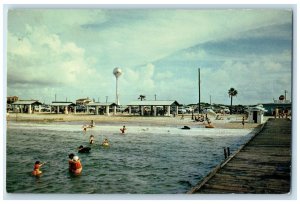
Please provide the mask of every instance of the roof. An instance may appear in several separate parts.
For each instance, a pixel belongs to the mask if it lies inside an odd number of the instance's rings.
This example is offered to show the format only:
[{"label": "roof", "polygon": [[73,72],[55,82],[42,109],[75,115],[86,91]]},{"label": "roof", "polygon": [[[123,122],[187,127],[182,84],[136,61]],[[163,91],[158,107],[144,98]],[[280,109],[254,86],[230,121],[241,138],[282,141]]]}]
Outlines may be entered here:
[{"label": "roof", "polygon": [[113,102],[104,103],[100,102],[92,102],[85,105],[90,106],[116,106],[117,104]]},{"label": "roof", "polygon": [[254,107],[248,107],[248,111],[260,111],[267,112],[267,110],[262,106],[264,105],[258,105]]},{"label": "roof", "polygon": [[81,98],[83,99],[78,99],[75,101],[86,101],[84,100],[93,101],[91,99],[87,98]]},{"label": "roof", "polygon": [[180,104],[175,100],[164,100],[158,101],[160,100],[152,101],[145,100],[143,101],[134,101],[128,104],[128,106],[172,106],[174,105],[179,106]]},{"label": "roof", "polygon": [[63,106],[76,105],[72,102],[63,102],[55,101],[51,103],[50,106]]},{"label": "roof", "polygon": [[34,105],[39,105],[43,104],[36,100],[20,100],[18,101],[17,101],[11,104],[16,105],[29,105],[36,104]]}]

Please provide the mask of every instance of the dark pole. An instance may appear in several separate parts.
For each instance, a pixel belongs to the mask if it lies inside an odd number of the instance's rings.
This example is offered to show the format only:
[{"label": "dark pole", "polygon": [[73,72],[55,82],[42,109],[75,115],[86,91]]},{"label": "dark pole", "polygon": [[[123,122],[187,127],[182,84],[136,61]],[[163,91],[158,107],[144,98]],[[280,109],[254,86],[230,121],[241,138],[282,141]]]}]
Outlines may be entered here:
[{"label": "dark pole", "polygon": [[285,92],[285,99],[286,101],[286,96],[287,90],[283,91]]},{"label": "dark pole", "polygon": [[200,115],[201,106],[200,105],[201,99],[200,84],[200,68],[198,68],[198,84],[199,88],[198,86],[199,91],[199,95],[198,106],[199,113]]}]

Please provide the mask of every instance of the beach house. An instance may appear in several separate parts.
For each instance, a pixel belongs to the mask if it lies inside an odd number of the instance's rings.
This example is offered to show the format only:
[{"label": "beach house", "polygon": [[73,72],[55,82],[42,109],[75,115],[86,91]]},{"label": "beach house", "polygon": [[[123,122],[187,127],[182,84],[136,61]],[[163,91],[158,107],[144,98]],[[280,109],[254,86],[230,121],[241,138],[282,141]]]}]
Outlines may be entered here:
[{"label": "beach house", "polygon": [[181,105],[175,100],[157,100],[153,101],[146,100],[142,101],[134,101],[130,103],[127,105],[129,109],[129,114],[132,114],[132,110],[136,110],[137,107],[140,111],[140,115],[143,116],[145,115],[154,116],[160,115],[171,116],[171,108],[173,108],[176,115],[178,114],[178,107]]}]

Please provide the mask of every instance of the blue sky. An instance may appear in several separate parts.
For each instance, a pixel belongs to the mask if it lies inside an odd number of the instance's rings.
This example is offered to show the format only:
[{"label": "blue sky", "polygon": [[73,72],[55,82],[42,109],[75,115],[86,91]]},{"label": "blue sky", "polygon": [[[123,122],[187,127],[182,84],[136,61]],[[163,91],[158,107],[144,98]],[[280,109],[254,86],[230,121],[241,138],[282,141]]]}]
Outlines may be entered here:
[{"label": "blue sky", "polygon": [[123,72],[119,79],[120,104],[125,104],[138,99],[140,94],[146,95],[146,100],[154,100],[154,95],[159,100],[176,100],[182,104],[197,103],[198,99],[198,68],[201,68],[201,100],[208,103],[210,95],[213,103],[231,104],[227,92],[232,87],[238,90],[238,95],[232,103],[245,105],[269,102],[277,98],[287,90],[287,98],[290,100],[292,80],[292,11],[281,9],[12,9],[8,11],[7,34],[7,96],[16,95],[24,99],[37,99],[43,102],[49,103],[54,100],[56,94],[57,100],[65,101],[67,99],[73,101],[79,98],[88,97],[104,102],[107,95],[109,101],[115,101],[115,78],[112,72],[115,67],[120,67]]}]

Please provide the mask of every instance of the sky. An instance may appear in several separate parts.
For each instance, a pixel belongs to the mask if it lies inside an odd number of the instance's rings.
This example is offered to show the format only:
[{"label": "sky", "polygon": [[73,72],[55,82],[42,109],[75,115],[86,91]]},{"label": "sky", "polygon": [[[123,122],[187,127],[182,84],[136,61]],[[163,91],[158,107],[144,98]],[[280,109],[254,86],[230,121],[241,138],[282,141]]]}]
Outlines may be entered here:
[{"label": "sky", "polygon": [[198,68],[201,72],[201,102],[224,104],[230,104],[228,90],[232,87],[238,91],[238,95],[233,99],[233,104],[252,105],[272,102],[287,91],[287,99],[291,100],[292,74],[293,66],[292,55],[293,35],[292,10],[279,8],[259,9],[179,9],[151,9],[147,8],[131,9],[122,9],[118,8],[104,9],[8,9],[7,18],[7,31],[6,36],[7,42],[7,96],[18,96],[22,99],[35,99],[45,103],[50,103],[55,100],[60,101],[74,101],[78,99],[87,97],[102,102],[108,101],[115,102],[116,80],[112,70],[118,66],[122,71],[122,75],[118,78],[119,100],[122,105],[138,99],[139,95],[145,95],[147,100],[175,100],[182,104],[198,103]]}]

